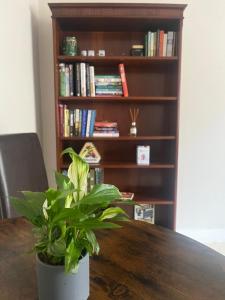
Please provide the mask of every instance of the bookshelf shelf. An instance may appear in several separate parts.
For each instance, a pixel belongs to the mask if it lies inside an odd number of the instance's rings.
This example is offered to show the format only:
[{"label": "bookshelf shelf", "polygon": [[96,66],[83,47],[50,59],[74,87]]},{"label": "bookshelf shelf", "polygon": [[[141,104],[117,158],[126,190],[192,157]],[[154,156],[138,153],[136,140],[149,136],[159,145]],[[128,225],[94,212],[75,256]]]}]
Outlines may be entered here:
[{"label": "bookshelf shelf", "polygon": [[[50,3],[49,6],[52,12],[55,91],[56,145],[57,167],[59,171],[67,169],[69,158],[59,156],[66,147],[73,147],[78,154],[86,142],[93,142],[101,156],[101,163],[90,166],[90,178],[92,173],[95,183],[104,174],[104,182],[116,185],[121,191],[134,193],[134,200],[141,204],[155,204],[155,223],[171,229],[175,229],[176,219],[176,196],[178,144],[178,124],[180,93],[181,53],[183,14],[186,5],[152,4],[128,4],[80,3],[62,4]],[[75,36],[80,50],[94,50],[96,55],[99,50],[105,50],[106,56],[73,56],[63,55],[62,46],[65,36]],[[87,135],[92,135],[94,120],[100,122],[97,129],[101,132],[111,131],[100,124],[104,120],[117,124],[112,132],[119,131],[119,137],[80,137]],[[150,165],[136,165],[137,146],[150,146]],[[129,135],[131,123],[130,110],[139,108],[139,113],[137,123],[137,138]],[[144,45],[144,56],[130,56],[132,45]],[[124,71],[128,89],[128,93],[119,80]],[[97,96],[105,93],[109,95],[118,94],[128,94],[128,96]],[[132,218],[134,210],[130,206],[127,211]],[[87,95],[98,95],[94,97],[87,96],[83,97],[77,95]],[[60,95],[71,95],[66,98]],[[96,85],[96,77],[99,81]]]},{"label": "bookshelf shelf", "polygon": [[128,141],[155,141],[160,140],[158,141],[169,140],[176,140],[176,136],[135,136],[137,137],[129,136],[111,137],[78,137],[74,136],[76,137],[62,137],[61,140],[66,141],[81,141],[79,140],[88,141]]},{"label": "bookshelf shelf", "polygon": [[[174,169],[176,165],[172,164],[166,164],[152,163],[149,165],[137,165],[136,163],[132,163],[114,162],[102,162],[104,163],[94,164],[90,164],[90,168],[94,168],[113,169]],[[67,169],[69,165],[65,164],[63,166],[62,164],[62,169]]]},{"label": "bookshelf shelf", "polygon": [[178,61],[178,56],[164,57],[157,56],[153,57],[139,56],[141,57],[135,56],[105,56],[101,57],[95,56],[67,56],[59,55],[58,58],[58,62],[85,62],[93,64],[115,64],[124,63],[127,65],[145,64],[160,63],[173,63]]},{"label": "bookshelf shelf", "polygon": [[98,96],[92,97],[79,97],[73,96],[75,97],[60,97],[58,98],[61,103],[66,102],[64,103],[72,102],[76,103],[77,102],[83,102],[89,103],[89,102],[93,103],[93,102],[97,103],[101,103],[103,102],[107,104],[108,103],[121,103],[125,104],[134,102],[135,103],[150,103],[165,102],[172,103],[175,101],[177,101],[177,97],[167,97],[161,96],[163,97],[157,96],[141,96],[137,97],[133,96],[125,97],[108,97],[110,96],[102,97],[96,97]]}]

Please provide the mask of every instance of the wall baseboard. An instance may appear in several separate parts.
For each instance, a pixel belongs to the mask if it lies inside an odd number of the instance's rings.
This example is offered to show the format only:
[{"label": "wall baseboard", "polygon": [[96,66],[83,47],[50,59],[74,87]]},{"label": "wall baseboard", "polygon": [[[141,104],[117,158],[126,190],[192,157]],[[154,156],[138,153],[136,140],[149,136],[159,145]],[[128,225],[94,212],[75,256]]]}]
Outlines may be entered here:
[{"label": "wall baseboard", "polygon": [[207,243],[225,243],[225,229],[208,229],[204,230],[200,229],[199,230],[195,229],[196,230],[180,229],[176,230],[176,231],[199,242],[204,244]]}]

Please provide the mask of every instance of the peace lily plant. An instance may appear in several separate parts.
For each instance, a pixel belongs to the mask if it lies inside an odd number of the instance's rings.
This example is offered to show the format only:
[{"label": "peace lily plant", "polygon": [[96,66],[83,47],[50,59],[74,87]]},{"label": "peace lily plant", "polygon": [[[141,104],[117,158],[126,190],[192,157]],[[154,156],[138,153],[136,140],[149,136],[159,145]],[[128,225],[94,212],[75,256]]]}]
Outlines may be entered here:
[{"label": "peace lily plant", "polygon": [[[27,218],[34,226],[33,230],[36,237],[36,241],[34,248],[38,256],[41,261],[50,265],[64,265],[67,273],[75,273],[78,271],[79,261],[86,253],[93,254],[98,254],[99,250],[99,246],[95,235],[94,230],[99,229],[111,229],[121,227],[115,222],[120,221],[127,221],[128,218],[123,209],[111,205],[122,201],[120,192],[115,186],[107,184],[101,184],[95,185],[91,191],[87,194],[87,181],[89,170],[89,166],[84,159],[85,153],[81,156],[77,155],[72,148],[67,148],[62,154],[68,154],[72,161],[68,169],[68,175],[66,176],[56,171],[55,176],[57,187],[56,189],[50,188],[44,192],[37,192],[23,191],[23,199],[11,197],[12,204],[18,212]],[[132,203],[132,200],[125,203]]]}]

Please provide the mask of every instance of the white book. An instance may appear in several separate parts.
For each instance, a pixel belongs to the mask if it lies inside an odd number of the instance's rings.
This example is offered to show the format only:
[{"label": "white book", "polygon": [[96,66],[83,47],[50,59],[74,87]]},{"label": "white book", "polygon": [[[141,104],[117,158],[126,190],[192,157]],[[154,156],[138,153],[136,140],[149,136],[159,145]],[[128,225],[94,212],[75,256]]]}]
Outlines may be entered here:
[{"label": "white book", "polygon": [[80,67],[81,79],[81,96],[86,96],[86,67],[85,63],[80,63]]},{"label": "white book", "polygon": [[70,96],[70,86],[69,71],[69,66],[66,66],[65,69],[65,96]]},{"label": "white book", "polygon": [[167,38],[167,47],[166,56],[172,56],[173,54],[173,31],[168,31]]},{"label": "white book", "polygon": [[93,97],[95,96],[95,75],[94,66],[90,66],[89,71],[90,69],[90,96]]},{"label": "white book", "polygon": [[86,137],[89,137],[90,135],[90,129],[91,115],[92,111],[90,110],[88,110],[87,117],[86,132]]},{"label": "white book", "polygon": [[119,137],[119,132],[103,133],[105,132],[94,132],[93,135],[93,137]]},{"label": "white book", "polygon": [[167,46],[167,33],[164,33],[163,46],[163,56],[166,56]]},{"label": "white book", "polygon": [[155,36],[155,32],[151,32],[150,45],[150,56],[154,56],[154,50],[155,44],[154,46]]}]

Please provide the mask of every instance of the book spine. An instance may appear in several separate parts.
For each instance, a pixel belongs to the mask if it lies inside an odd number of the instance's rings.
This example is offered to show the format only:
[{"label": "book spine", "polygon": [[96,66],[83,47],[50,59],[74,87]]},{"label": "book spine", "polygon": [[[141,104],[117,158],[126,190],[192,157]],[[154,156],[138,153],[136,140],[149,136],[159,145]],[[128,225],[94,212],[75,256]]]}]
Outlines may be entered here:
[{"label": "book spine", "polygon": [[84,96],[85,98],[86,94],[86,64],[84,63],[80,63],[80,68],[81,84],[81,94],[82,98]]},{"label": "book spine", "polygon": [[92,111],[90,110],[89,109],[87,113],[87,117],[86,132],[86,137],[89,137],[90,135],[90,130],[91,116]]},{"label": "book spine", "polygon": [[164,33],[163,49],[163,56],[165,57],[166,56],[167,44],[167,33]]},{"label": "book spine", "polygon": [[147,34],[147,56],[151,56],[151,47],[150,49],[151,43],[151,34],[150,30]]},{"label": "book spine", "polygon": [[159,56],[161,56],[162,58],[163,54],[163,49],[164,35],[164,31],[161,30],[159,34]]},{"label": "book spine", "polygon": [[175,56],[176,55],[176,51],[177,37],[177,33],[175,32],[173,32],[173,36],[172,51],[172,55]]},{"label": "book spine", "polygon": [[80,115],[79,109],[75,109],[75,136],[78,136],[79,134],[79,129]]},{"label": "book spine", "polygon": [[73,65],[71,64],[69,64],[69,92],[70,96],[73,96],[74,94],[74,81],[73,72],[74,74],[73,69]]},{"label": "book spine", "polygon": [[67,106],[64,106],[64,137],[69,137],[69,108],[68,110]]},{"label": "book spine", "polygon": [[86,75],[86,94],[87,96],[91,96],[90,89],[90,68],[89,64],[86,63],[86,71],[85,69]]},{"label": "book spine", "polygon": [[86,136],[86,132],[87,118],[87,109],[83,109],[82,112],[82,117],[81,132],[81,137],[85,137]]},{"label": "book spine", "polygon": [[83,112],[82,114],[82,109],[80,109],[79,112],[79,126],[78,130],[79,128],[78,132],[78,136],[81,136],[82,122],[82,118]]},{"label": "book spine", "polygon": [[121,78],[123,91],[123,95],[124,97],[128,97],[128,90],[126,78],[124,64],[120,63],[122,64],[119,64],[119,70]]},{"label": "book spine", "polygon": [[154,56],[154,32],[151,32],[150,45],[150,55],[151,57]]},{"label": "book spine", "polygon": [[90,69],[90,96],[93,97],[95,96],[95,73],[94,66],[90,66],[89,71]]},{"label": "book spine", "polygon": [[94,129],[95,120],[96,116],[96,110],[92,110],[91,116],[90,127],[90,137],[94,136],[93,135]]},{"label": "book spine", "polygon": [[60,96],[65,97],[66,95],[66,90],[65,75],[65,63],[64,65],[63,63],[59,65],[59,71],[60,77],[59,75],[60,79],[59,77],[60,81]]},{"label": "book spine", "polygon": [[81,96],[81,87],[80,72],[80,63],[76,63],[76,96],[79,96],[77,97]]},{"label": "book spine", "polygon": [[166,55],[168,56],[172,56],[173,52],[173,33],[172,31],[168,31],[167,38],[167,48]]},{"label": "book spine", "polygon": [[74,135],[74,113],[73,109],[70,109],[69,112],[69,135],[72,136]]},{"label": "book spine", "polygon": [[59,104],[59,121],[60,127],[58,131],[58,132],[62,138],[64,135],[64,106],[63,104]]},{"label": "book spine", "polygon": [[65,94],[67,97],[70,96],[70,82],[69,73],[70,75],[69,71],[69,67],[70,66],[66,65],[65,70]]}]

